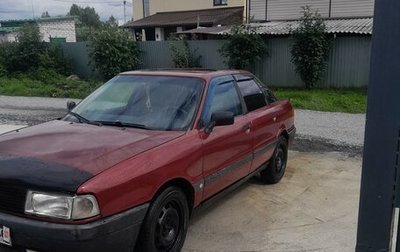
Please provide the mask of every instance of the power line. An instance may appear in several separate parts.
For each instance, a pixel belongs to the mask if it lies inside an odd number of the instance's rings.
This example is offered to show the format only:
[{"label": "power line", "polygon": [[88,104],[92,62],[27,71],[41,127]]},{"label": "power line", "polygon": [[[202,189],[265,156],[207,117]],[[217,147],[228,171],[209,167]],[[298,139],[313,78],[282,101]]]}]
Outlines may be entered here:
[{"label": "power line", "polygon": [[32,17],[35,18],[34,6],[34,2],[33,1],[35,0],[31,0],[32,10]]},{"label": "power line", "polygon": [[123,1],[124,7],[124,25],[126,22],[126,5],[127,1],[125,0]]},{"label": "power line", "polygon": [[[62,0],[52,0],[52,1],[68,3],[75,4],[73,3],[82,4],[118,4],[118,2],[119,2],[121,6],[122,4],[124,4],[119,1],[90,1],[78,1]],[[126,1],[127,4],[132,4],[132,2],[130,2]]]}]

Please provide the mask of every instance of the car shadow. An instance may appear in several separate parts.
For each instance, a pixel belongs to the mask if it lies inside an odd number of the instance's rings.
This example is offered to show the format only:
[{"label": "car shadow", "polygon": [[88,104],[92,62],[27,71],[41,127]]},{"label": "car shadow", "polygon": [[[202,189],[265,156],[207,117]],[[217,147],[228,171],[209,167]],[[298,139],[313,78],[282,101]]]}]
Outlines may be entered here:
[{"label": "car shadow", "polygon": [[221,192],[223,193],[223,197],[211,198],[211,200],[207,200],[205,204],[202,204],[193,210],[193,213],[191,217],[190,224],[191,225],[192,225],[200,221],[207,216],[210,212],[215,210],[220,207],[221,207],[230,200],[242,191],[247,189],[249,186],[254,185],[265,185],[258,179],[259,175],[257,174],[241,185],[231,191],[227,192]]}]

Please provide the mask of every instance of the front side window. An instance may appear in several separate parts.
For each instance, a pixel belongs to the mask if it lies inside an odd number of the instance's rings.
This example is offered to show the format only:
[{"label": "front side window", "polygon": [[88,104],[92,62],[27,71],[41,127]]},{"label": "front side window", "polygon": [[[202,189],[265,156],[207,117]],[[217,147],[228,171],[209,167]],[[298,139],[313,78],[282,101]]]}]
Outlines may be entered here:
[{"label": "front side window", "polygon": [[207,96],[202,115],[202,121],[203,125],[208,123],[211,119],[212,114],[216,112],[232,112],[235,116],[244,114],[243,113],[241,102],[239,96],[235,87],[234,81],[232,77],[224,77],[213,80],[210,84],[209,90]]},{"label": "front side window", "polygon": [[228,4],[228,0],[214,0],[214,6],[223,5],[227,5]]},{"label": "front side window", "polygon": [[265,96],[263,92],[255,81],[254,79],[247,79],[245,80],[239,80],[237,83],[241,93],[244,99],[248,112],[250,112],[258,109],[267,105]]},{"label": "front side window", "polygon": [[80,103],[73,111],[88,120],[101,123],[105,125],[140,125],[147,129],[160,130],[185,130],[189,128],[192,122],[200,100],[203,87],[203,81],[196,78],[157,76],[121,75],[109,81]]}]

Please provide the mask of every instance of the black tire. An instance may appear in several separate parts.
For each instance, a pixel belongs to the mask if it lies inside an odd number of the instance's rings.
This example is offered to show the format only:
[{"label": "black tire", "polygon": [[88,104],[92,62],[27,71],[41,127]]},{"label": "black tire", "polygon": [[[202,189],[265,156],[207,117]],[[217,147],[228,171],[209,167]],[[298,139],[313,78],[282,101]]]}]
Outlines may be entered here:
[{"label": "black tire", "polygon": [[150,207],[143,223],[140,235],[139,234],[138,245],[136,251],[145,252],[178,252],[182,249],[186,236],[189,220],[189,208],[187,198],[181,189],[176,187],[169,187],[162,192],[153,202]]},{"label": "black tire", "polygon": [[260,172],[260,177],[262,182],[268,184],[275,184],[279,182],[285,174],[288,156],[288,145],[287,141],[285,137],[281,136],[278,141],[277,145],[273,154],[267,166],[267,168]]}]

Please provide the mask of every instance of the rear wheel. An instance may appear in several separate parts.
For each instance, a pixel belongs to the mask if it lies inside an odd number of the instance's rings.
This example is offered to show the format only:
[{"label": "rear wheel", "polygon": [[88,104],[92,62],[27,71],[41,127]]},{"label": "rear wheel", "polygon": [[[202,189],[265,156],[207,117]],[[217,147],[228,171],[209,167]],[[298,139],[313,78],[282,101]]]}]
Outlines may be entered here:
[{"label": "rear wheel", "polygon": [[186,197],[182,190],[176,187],[169,187],[158,196],[152,204],[142,225],[142,228],[138,242],[138,247],[137,251],[150,252],[170,252],[180,251],[183,246],[187,231],[189,219],[189,211],[188,202]]},{"label": "rear wheel", "polygon": [[287,141],[285,137],[281,136],[279,139],[273,155],[269,161],[267,168],[260,172],[260,177],[262,181],[263,182],[267,184],[275,184],[279,182],[281,180],[285,173],[287,163],[288,155],[288,146]]}]

